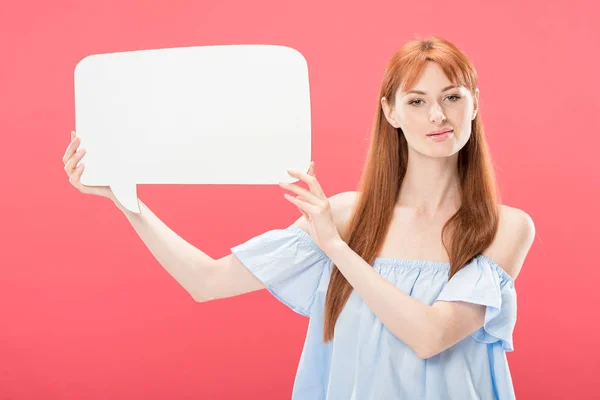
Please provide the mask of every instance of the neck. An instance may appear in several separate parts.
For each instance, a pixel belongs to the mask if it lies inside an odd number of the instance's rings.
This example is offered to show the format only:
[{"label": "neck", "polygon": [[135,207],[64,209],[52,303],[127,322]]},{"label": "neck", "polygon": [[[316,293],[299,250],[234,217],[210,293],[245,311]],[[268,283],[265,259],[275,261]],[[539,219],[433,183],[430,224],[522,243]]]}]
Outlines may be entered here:
[{"label": "neck", "polygon": [[448,157],[428,157],[411,150],[409,150],[407,170],[401,185],[397,206],[413,209],[416,214],[427,217],[434,217],[440,214],[454,213],[460,206],[460,184],[457,167],[458,153]]}]

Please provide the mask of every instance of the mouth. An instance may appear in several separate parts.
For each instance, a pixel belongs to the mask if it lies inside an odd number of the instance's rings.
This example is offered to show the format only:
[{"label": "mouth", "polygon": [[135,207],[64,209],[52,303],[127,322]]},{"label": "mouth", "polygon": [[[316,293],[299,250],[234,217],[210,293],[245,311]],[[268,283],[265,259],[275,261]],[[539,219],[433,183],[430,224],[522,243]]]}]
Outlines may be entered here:
[{"label": "mouth", "polygon": [[448,128],[440,130],[431,132],[426,136],[432,137],[445,135],[454,130],[450,128]]},{"label": "mouth", "polygon": [[451,129],[446,129],[439,131],[428,134],[427,135],[428,138],[435,142],[441,142],[446,140],[452,136],[453,134],[453,130]]}]

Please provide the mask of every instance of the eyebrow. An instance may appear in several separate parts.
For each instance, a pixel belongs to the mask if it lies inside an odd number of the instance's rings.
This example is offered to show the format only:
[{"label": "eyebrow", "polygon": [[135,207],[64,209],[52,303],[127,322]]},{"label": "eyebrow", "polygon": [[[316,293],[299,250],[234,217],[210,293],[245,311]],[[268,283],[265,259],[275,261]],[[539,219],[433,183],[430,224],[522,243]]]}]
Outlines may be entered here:
[{"label": "eyebrow", "polygon": [[[405,96],[406,95],[413,93],[417,94],[426,95],[426,92],[421,91],[417,90],[412,90],[407,92],[406,92]],[[451,89],[456,88],[459,86],[452,85],[450,86],[448,86],[443,89],[442,92],[444,92]]]}]

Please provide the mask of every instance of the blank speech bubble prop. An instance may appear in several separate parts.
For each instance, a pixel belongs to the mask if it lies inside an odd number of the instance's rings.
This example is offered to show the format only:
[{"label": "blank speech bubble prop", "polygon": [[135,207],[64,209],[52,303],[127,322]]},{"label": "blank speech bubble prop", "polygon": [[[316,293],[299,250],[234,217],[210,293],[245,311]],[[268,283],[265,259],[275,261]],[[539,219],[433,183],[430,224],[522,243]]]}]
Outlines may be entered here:
[{"label": "blank speech bubble prop", "polygon": [[76,131],[86,152],[81,183],[88,186],[110,186],[118,201],[128,210],[139,213],[136,184],[273,184],[298,181],[287,174],[286,169],[308,170],[311,157],[311,118],[309,80],[307,62],[300,52],[288,47],[272,45],[224,45],[145,50],[86,56],[76,65],[74,74]]}]

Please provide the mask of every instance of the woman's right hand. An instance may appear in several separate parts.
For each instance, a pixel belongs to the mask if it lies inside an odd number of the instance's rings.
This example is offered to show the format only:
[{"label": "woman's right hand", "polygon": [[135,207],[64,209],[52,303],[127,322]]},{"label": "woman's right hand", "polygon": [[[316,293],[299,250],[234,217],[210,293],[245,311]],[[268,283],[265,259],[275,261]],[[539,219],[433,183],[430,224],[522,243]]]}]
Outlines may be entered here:
[{"label": "woman's right hand", "polygon": [[80,144],[80,139],[72,130],[71,135],[71,141],[67,148],[63,157],[64,169],[69,177],[69,182],[82,193],[87,194],[96,195],[116,200],[113,193],[109,186],[86,186],[80,183],[81,174],[86,166],[82,163],[78,164],[85,154],[85,149],[77,150]]}]

